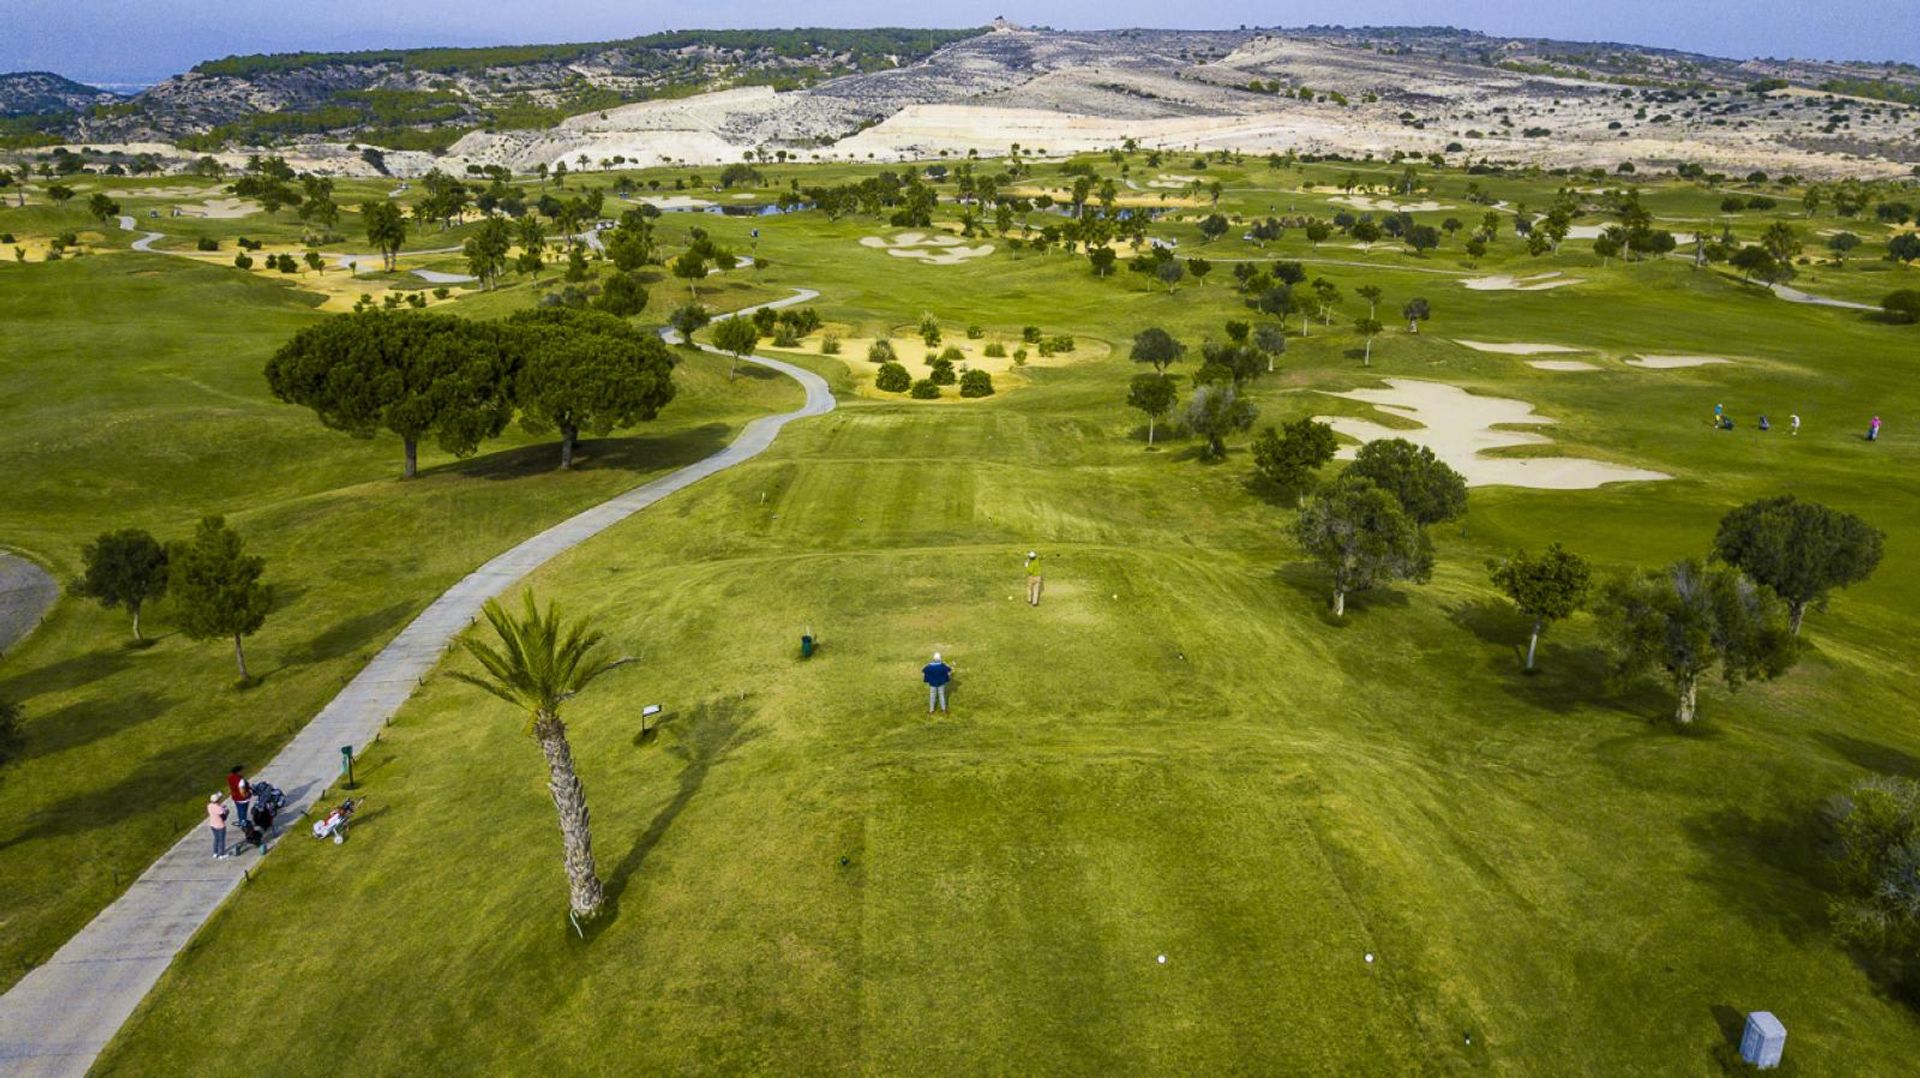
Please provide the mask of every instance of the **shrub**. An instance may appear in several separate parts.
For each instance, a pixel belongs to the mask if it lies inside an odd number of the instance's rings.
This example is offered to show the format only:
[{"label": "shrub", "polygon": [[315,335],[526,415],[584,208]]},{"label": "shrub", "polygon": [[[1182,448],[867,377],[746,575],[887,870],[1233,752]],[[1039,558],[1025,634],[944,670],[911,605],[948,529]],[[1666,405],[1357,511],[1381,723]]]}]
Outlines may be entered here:
[{"label": "shrub", "polygon": [[261,241],[251,240],[245,237],[239,237],[236,241],[237,245],[244,250],[253,251],[259,251],[263,245]]},{"label": "shrub", "polygon": [[934,315],[930,313],[922,314],[919,325],[919,333],[929,348],[940,343],[942,338],[940,328]]},{"label": "shrub", "polygon": [[1920,290],[1902,289],[1890,293],[1882,300],[1881,305],[1886,314],[1895,321],[1906,323],[1920,322]]},{"label": "shrub", "polygon": [[967,339],[980,339],[984,337],[985,333],[984,328],[977,324],[968,325],[966,332]]},{"label": "shrub", "polygon": [[1004,358],[1008,355],[1004,344],[996,341],[985,345],[983,353],[986,357],[993,358]]},{"label": "shrub", "polygon": [[1047,340],[1047,344],[1057,353],[1071,353],[1075,351],[1076,345],[1075,339],[1069,335],[1057,335]]},{"label": "shrub", "polygon": [[196,240],[196,250],[203,252],[211,252],[219,250],[219,244],[217,240],[209,237],[202,237]]},{"label": "shrub", "polygon": [[897,362],[897,355],[889,340],[884,339],[875,340],[869,348],[867,357],[870,362],[879,363]]},{"label": "shrub", "polygon": [[941,352],[938,358],[950,364],[961,362],[965,359],[964,353],[956,346],[950,345]]},{"label": "shrub", "polygon": [[886,392],[906,392],[912,384],[912,379],[904,366],[894,361],[886,361],[880,366],[875,382],[876,388]]},{"label": "shrub", "polygon": [[253,259],[243,251],[235,256],[233,263],[236,267],[245,270],[250,270],[253,265]]},{"label": "shrub", "polygon": [[0,232],[0,244],[12,244],[16,242],[15,236],[10,232]]},{"label": "shrub", "polygon": [[1041,340],[1037,345],[1037,350],[1040,357],[1049,357],[1055,354],[1052,340]]},{"label": "shrub", "polygon": [[929,381],[936,385],[953,385],[957,380],[954,366],[952,362],[942,357],[933,359],[929,364],[930,372]]},{"label": "shrub", "polygon": [[936,399],[941,396],[940,389],[932,380],[922,379],[912,384],[910,396],[914,399]]},{"label": "shrub", "polygon": [[1023,347],[1015,350],[1012,356],[1012,362],[1017,367],[1024,366],[1028,359],[1028,351]]},{"label": "shrub", "polygon": [[784,324],[777,324],[771,336],[771,346],[783,348],[792,348],[798,346],[799,340],[792,325]]},{"label": "shrub", "polygon": [[1022,334],[1022,340],[1028,343],[1038,343],[1041,339],[1041,331],[1039,327],[1030,325],[1023,327]]},{"label": "shrub", "polygon": [[973,369],[966,372],[960,379],[959,395],[964,398],[975,398],[989,396],[995,392],[989,372],[979,369]]},{"label": "shrub", "polygon": [[451,295],[450,289],[444,286],[434,288],[433,294],[436,299],[445,300]]},{"label": "shrub", "polygon": [[841,341],[837,335],[829,333],[823,336],[820,345],[820,353],[824,355],[838,355],[841,351]]}]

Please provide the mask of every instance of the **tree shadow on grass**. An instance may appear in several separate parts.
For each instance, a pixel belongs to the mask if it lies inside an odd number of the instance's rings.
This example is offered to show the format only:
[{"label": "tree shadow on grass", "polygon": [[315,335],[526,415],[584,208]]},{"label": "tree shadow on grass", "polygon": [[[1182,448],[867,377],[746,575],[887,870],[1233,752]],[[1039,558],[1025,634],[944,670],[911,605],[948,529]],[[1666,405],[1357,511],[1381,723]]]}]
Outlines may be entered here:
[{"label": "tree shadow on grass", "polygon": [[1821,886],[1823,829],[1815,805],[1796,800],[1783,806],[1780,812],[1759,816],[1741,807],[1726,807],[1682,821],[1683,832],[1706,856],[1706,865],[1694,877],[1717,892],[1722,907],[1738,913],[1759,930],[1778,931],[1797,944],[1824,932],[1827,926],[1826,897]]},{"label": "tree shadow on grass", "polygon": [[1841,734],[1821,731],[1815,737],[1854,765],[1877,773],[1920,779],[1920,759],[1902,750]]},{"label": "tree shadow on grass", "polygon": [[0,833],[0,850],[43,839],[68,839],[105,827],[128,826],[128,807],[150,806],[157,798],[168,802],[169,820],[176,818],[179,831],[204,821],[203,809],[207,794],[224,789],[225,760],[231,751],[231,741],[210,739],[165,749],[147,756],[138,768],[112,783],[92,785],[61,798],[43,803],[12,828]]},{"label": "tree shadow on grass", "polygon": [[618,901],[629,882],[703,785],[712,766],[758,735],[744,730],[748,704],[738,697],[714,699],[698,705],[683,716],[670,716],[638,740],[652,742],[664,731],[677,736],[677,742],[665,750],[684,761],[675,795],[657,814],[648,827],[606,879],[607,900],[617,914]]},{"label": "tree shadow on grass", "polygon": [[[709,456],[727,445],[728,425],[714,422],[670,434],[648,437],[582,438],[575,447],[574,471],[620,469],[635,471],[678,468]],[[422,477],[446,474],[493,480],[513,480],[559,472],[560,446],[557,439],[422,469]]]},{"label": "tree shadow on grass", "polygon": [[1345,617],[1334,618],[1331,608],[1332,594],[1330,580],[1325,570],[1310,562],[1287,562],[1274,569],[1273,577],[1296,594],[1302,603],[1311,605],[1322,623],[1337,628],[1346,626],[1357,616],[1363,616],[1376,609],[1398,609],[1410,606],[1410,596],[1401,588],[1376,588],[1361,592],[1351,592],[1346,596]]},{"label": "tree shadow on grass", "polygon": [[28,670],[0,683],[0,696],[25,705],[39,694],[64,690],[110,678],[124,671],[142,650],[119,645],[110,648],[92,651]]},{"label": "tree shadow on grass", "polygon": [[77,701],[43,716],[29,716],[24,759],[51,755],[107,738],[156,718],[165,713],[174,704],[170,698],[150,691],[138,690],[109,698],[94,698]]},{"label": "tree shadow on grass", "polygon": [[283,652],[282,668],[325,662],[343,657],[374,640],[406,618],[412,608],[410,603],[398,602],[379,610],[367,612],[338,622],[305,642],[294,646]]}]

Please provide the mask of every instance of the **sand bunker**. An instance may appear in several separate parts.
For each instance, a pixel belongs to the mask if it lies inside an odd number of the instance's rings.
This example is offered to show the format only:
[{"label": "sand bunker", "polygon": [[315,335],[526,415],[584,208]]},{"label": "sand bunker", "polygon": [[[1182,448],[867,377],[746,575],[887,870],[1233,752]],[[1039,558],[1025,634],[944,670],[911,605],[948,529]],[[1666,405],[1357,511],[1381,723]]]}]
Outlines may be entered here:
[{"label": "sand bunker", "polygon": [[217,219],[234,219],[246,217],[261,211],[260,204],[235,197],[209,198],[197,204],[181,203],[176,206],[183,215]]},{"label": "sand bunker", "polygon": [[859,242],[864,247],[885,250],[890,256],[914,259],[932,264],[947,265],[957,264],[991,254],[995,249],[993,245],[966,246],[959,238],[942,233],[903,232],[892,239],[876,236],[863,237]]},{"label": "sand bunker", "polygon": [[1431,212],[1455,209],[1454,205],[1441,203],[1431,200],[1412,202],[1399,202],[1384,198],[1378,199],[1361,195],[1341,195],[1329,198],[1328,202],[1341,203],[1364,211],[1393,212]]},{"label": "sand bunker", "polygon": [[1723,357],[1699,355],[1666,355],[1644,354],[1625,361],[1628,365],[1651,369],[1673,369],[1694,367],[1717,364],[1727,364],[1735,361]]},{"label": "sand bunker", "polygon": [[1574,347],[1539,343],[1494,343],[1463,339],[1455,339],[1454,343],[1476,351],[1512,355],[1528,355],[1574,353],[1588,350]]},{"label": "sand bunker", "polygon": [[675,195],[671,196],[642,196],[632,200],[651,205],[661,210],[681,210],[702,209],[716,205],[713,201],[684,195]]},{"label": "sand bunker", "polygon": [[[1385,413],[1423,424],[1417,429],[1400,430],[1355,417],[1318,417],[1341,433],[1363,441],[1398,437],[1427,447],[1464,477],[1470,486],[1509,485],[1541,489],[1591,489],[1611,482],[1663,480],[1667,474],[1581,458],[1518,457],[1488,457],[1484,451],[1517,446],[1552,444],[1544,435],[1495,427],[1549,424],[1554,420],[1535,414],[1531,404],[1519,400],[1478,396],[1450,384],[1414,379],[1388,379],[1386,388],[1362,389],[1334,395],[1371,404]],[[1348,446],[1337,454],[1344,459],[1354,457],[1358,447]]]},{"label": "sand bunker", "polygon": [[1168,174],[1162,173],[1157,178],[1147,181],[1146,187],[1174,189],[1184,188],[1199,181],[1199,177],[1179,174]]},{"label": "sand bunker", "polygon": [[121,197],[139,199],[182,199],[204,194],[211,188],[201,186],[181,185],[157,186],[126,189],[118,193]]},{"label": "sand bunker", "polygon": [[1460,282],[1470,290],[1483,291],[1509,290],[1514,291],[1539,291],[1583,283],[1583,279],[1563,277],[1558,271],[1526,277],[1517,277],[1510,275],[1497,275],[1470,279]]},{"label": "sand bunker", "polygon": [[1543,370],[1568,372],[1601,370],[1599,366],[1584,361],[1574,360],[1531,360],[1527,365],[1534,368]]}]

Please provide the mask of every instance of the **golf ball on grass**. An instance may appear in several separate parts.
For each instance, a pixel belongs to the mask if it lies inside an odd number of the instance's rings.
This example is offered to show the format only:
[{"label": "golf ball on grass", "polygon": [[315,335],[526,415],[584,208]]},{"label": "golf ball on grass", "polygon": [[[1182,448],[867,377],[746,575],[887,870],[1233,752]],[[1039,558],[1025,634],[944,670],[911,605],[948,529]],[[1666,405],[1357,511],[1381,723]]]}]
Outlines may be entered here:
[{"label": "golf ball on grass", "polygon": [[1157,963],[1164,965],[1167,961],[1167,957],[1164,953],[1157,956]]},{"label": "golf ball on grass", "polygon": [[1371,953],[1366,953],[1364,957],[1366,963],[1370,964],[1375,961],[1375,956]]}]

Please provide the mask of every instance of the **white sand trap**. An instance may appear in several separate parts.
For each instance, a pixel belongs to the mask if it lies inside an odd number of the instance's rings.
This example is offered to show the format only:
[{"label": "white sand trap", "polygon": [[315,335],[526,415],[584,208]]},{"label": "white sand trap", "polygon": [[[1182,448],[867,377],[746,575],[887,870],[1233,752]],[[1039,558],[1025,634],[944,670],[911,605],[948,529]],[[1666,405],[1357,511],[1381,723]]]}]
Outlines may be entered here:
[{"label": "white sand trap", "polygon": [[1574,353],[1588,351],[1581,348],[1551,344],[1537,343],[1498,343],[1461,339],[1455,339],[1454,343],[1476,351],[1512,355],[1529,355]]},{"label": "white sand trap", "polygon": [[1600,366],[1580,360],[1530,360],[1527,365],[1534,368],[1543,370],[1569,372],[1601,370]]},{"label": "white sand trap", "polygon": [[1673,369],[1732,363],[1733,360],[1723,357],[1700,355],[1667,355],[1643,354],[1625,361],[1628,365],[1651,369]]},{"label": "white sand trap", "polygon": [[1540,291],[1582,283],[1584,279],[1563,277],[1558,271],[1526,277],[1517,277],[1510,275],[1498,275],[1468,279],[1461,282],[1467,289],[1479,291]]},{"label": "white sand trap", "polygon": [[663,210],[678,210],[701,209],[716,205],[712,201],[684,195],[674,195],[672,196],[640,196],[634,200],[651,205]]},{"label": "white sand trap", "polygon": [[1199,177],[1179,174],[1167,174],[1163,173],[1156,178],[1147,182],[1147,186],[1151,188],[1165,188],[1169,189],[1182,188],[1199,181]]},{"label": "white sand trap", "polygon": [[1453,205],[1430,200],[1410,202],[1397,202],[1391,199],[1378,199],[1362,195],[1342,195],[1329,198],[1329,202],[1340,203],[1365,211],[1392,212],[1433,212],[1458,208]]},{"label": "white sand trap", "polygon": [[[1574,240],[1593,240],[1599,238],[1607,228],[1612,227],[1608,225],[1573,225],[1569,229],[1567,238]],[[1692,244],[1695,240],[1695,234],[1688,232],[1673,232],[1677,244]]]},{"label": "white sand trap", "polygon": [[260,205],[254,202],[233,197],[206,199],[197,204],[181,203],[176,207],[185,215],[215,219],[236,219],[246,217],[261,211]]},{"label": "white sand trap", "polygon": [[[1412,379],[1388,379],[1386,388],[1362,389],[1333,395],[1369,403],[1388,414],[1423,424],[1420,428],[1400,430],[1355,417],[1317,417],[1340,432],[1363,442],[1385,438],[1400,438],[1427,447],[1464,477],[1470,486],[1507,485],[1543,489],[1592,489],[1611,482],[1664,480],[1667,474],[1581,458],[1519,458],[1483,456],[1484,451],[1516,446],[1552,444],[1544,435],[1495,427],[1546,425],[1554,420],[1535,414],[1531,403],[1513,399],[1478,396],[1452,384]],[[1351,445],[1337,454],[1350,460],[1358,450]]]},{"label": "white sand trap", "polygon": [[990,244],[967,246],[959,238],[943,233],[930,234],[911,231],[901,233],[890,240],[879,236],[864,236],[859,242],[862,246],[886,251],[890,256],[913,259],[935,265],[954,265],[991,254],[995,248]]},{"label": "white sand trap", "polygon": [[121,197],[140,199],[183,199],[206,193],[210,188],[200,186],[177,185],[173,186],[154,186],[126,189],[119,192]]}]

